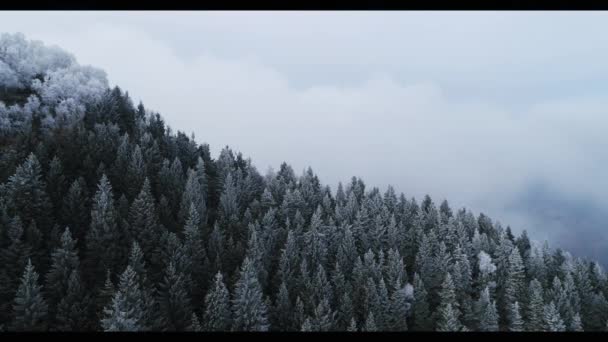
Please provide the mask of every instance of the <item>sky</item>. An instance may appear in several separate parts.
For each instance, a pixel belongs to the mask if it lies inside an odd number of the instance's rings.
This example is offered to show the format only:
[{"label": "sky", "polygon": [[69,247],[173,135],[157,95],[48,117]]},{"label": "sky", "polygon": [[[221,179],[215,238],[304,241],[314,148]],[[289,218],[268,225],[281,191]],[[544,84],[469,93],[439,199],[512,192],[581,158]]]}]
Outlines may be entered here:
[{"label": "sky", "polygon": [[477,214],[483,212],[518,233],[526,229],[531,237],[608,264],[608,184],[607,171],[608,123],[608,13],[600,12],[246,12],[27,12],[0,12],[0,32],[23,32],[26,37],[61,47],[75,55],[79,63],[104,68],[111,84],[128,90],[133,99],[160,113],[173,129],[195,134],[198,143],[207,142],[215,156],[226,145],[250,158],[262,173],[287,161],[298,174],[310,165],[324,183],[332,186],[358,175],[369,187],[393,185],[397,191],[418,199],[428,193],[438,205],[446,197],[453,208],[467,207]]}]

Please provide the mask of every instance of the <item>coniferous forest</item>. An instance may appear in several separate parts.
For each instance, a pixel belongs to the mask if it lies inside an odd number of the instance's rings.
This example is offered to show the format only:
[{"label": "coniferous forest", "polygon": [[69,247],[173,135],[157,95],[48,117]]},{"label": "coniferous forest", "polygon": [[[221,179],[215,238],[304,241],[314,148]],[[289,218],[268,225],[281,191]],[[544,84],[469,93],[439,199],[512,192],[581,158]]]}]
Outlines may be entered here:
[{"label": "coniferous forest", "polygon": [[134,104],[125,90],[109,87],[104,71],[77,63],[71,54],[15,34],[0,35],[0,273],[0,331],[599,331],[608,329],[608,279],[600,264],[530,240],[524,230],[519,236],[490,217],[426,197],[417,199],[398,194],[389,185],[386,191],[369,187],[357,176],[333,189],[322,184],[310,167],[300,174],[284,162],[278,170],[261,174],[250,160],[226,146],[214,160],[207,145],[180,131],[174,132],[159,114]]}]

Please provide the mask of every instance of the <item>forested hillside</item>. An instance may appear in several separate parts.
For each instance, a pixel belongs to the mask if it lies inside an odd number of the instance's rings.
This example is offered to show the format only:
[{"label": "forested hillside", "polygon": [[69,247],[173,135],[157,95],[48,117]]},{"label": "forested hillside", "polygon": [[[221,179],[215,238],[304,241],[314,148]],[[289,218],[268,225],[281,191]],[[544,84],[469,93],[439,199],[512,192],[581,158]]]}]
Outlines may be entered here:
[{"label": "forested hillside", "polygon": [[323,184],[310,168],[299,174],[284,162],[277,171],[261,175],[250,160],[226,147],[215,160],[208,147],[182,132],[171,130],[160,115],[132,102],[128,94],[117,87],[109,88],[104,71],[79,65],[70,54],[26,39],[21,34],[0,36],[0,330],[11,331],[379,331],[557,331],[606,330],[608,318],[608,280],[600,264],[530,241],[524,230],[520,237],[487,216],[433,201],[429,196],[419,200],[397,193],[389,186],[385,192],[367,186],[356,176],[334,191]]}]

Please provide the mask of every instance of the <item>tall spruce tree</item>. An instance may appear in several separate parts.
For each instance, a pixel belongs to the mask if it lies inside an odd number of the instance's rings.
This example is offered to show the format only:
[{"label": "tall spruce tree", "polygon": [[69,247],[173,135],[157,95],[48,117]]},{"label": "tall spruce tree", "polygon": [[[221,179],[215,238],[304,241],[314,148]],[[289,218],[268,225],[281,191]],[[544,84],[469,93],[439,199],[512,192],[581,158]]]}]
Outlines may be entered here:
[{"label": "tall spruce tree", "polygon": [[29,259],[21,279],[21,283],[18,289],[14,300],[13,309],[13,313],[14,317],[11,329],[17,331],[43,331],[47,330],[47,317],[48,307],[42,295],[41,287],[38,283],[39,276]]},{"label": "tall spruce tree", "polygon": [[205,308],[202,325],[206,331],[229,331],[232,323],[232,312],[230,306],[230,298],[228,290],[224,283],[222,274],[218,272],[215,277],[213,286],[207,294],[205,298]]},{"label": "tall spruce tree", "polygon": [[237,331],[267,331],[269,327],[267,315],[267,308],[263,298],[261,287],[257,278],[257,272],[249,258],[245,258],[241,267],[239,279],[235,285],[234,296],[232,303],[233,319],[232,330]]}]

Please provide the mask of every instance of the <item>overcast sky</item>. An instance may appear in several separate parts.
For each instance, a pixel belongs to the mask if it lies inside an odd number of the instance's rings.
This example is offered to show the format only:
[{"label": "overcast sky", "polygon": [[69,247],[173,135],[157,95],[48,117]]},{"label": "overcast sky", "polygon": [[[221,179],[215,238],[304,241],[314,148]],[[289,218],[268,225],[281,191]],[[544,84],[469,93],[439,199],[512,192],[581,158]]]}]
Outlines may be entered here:
[{"label": "overcast sky", "polygon": [[225,144],[251,158],[262,173],[286,160],[298,173],[309,166],[334,189],[338,181],[347,182],[353,175],[362,177],[369,186],[393,184],[398,191],[419,198],[428,192],[437,204],[446,197],[454,208],[465,206],[477,213],[484,212],[518,232],[527,228],[531,236],[598,258],[608,258],[608,231],[603,224],[608,217],[608,134],[608,12],[71,12],[4,12],[0,14],[0,32],[19,32],[72,52],[81,64],[89,64],[106,70],[111,84],[128,90],[134,99],[163,114],[169,126],[195,135],[198,142],[208,142],[215,157]]}]

